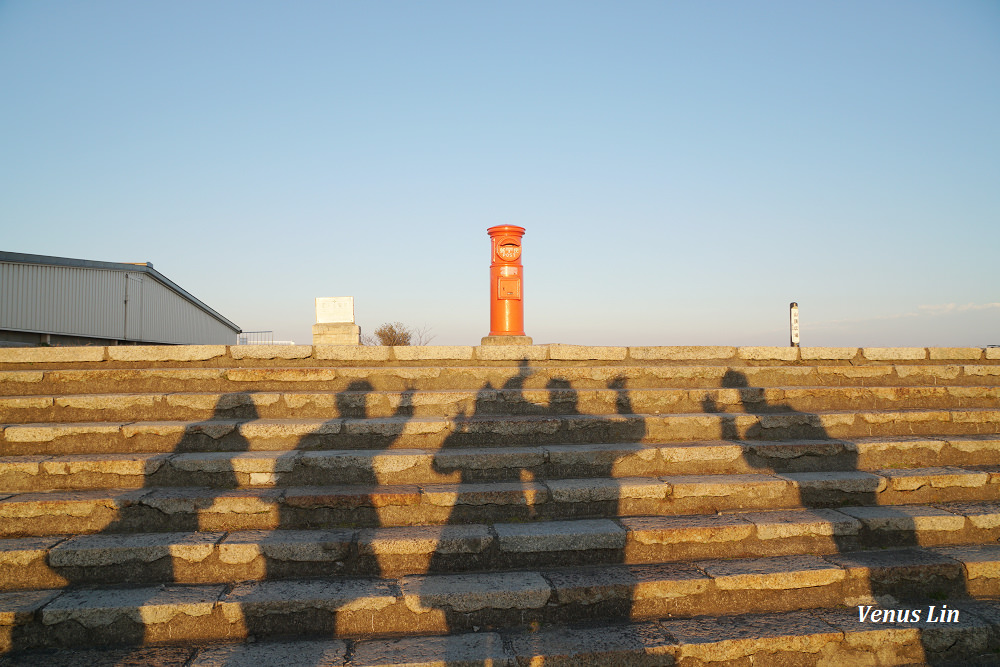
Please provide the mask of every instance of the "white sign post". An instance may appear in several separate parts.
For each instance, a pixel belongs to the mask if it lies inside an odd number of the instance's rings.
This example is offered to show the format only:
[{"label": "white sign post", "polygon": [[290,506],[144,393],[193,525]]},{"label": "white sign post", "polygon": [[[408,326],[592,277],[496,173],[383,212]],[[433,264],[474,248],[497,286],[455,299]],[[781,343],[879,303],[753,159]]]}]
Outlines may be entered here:
[{"label": "white sign post", "polygon": [[796,302],[792,302],[790,305],[790,332],[791,346],[796,347],[800,347],[799,313],[798,310],[798,306]]}]

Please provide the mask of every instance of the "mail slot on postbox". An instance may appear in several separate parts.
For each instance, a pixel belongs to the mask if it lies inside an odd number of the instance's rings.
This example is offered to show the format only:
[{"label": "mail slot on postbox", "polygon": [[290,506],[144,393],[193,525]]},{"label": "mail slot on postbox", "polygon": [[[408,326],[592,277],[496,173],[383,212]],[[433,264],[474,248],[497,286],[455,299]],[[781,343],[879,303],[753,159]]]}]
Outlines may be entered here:
[{"label": "mail slot on postbox", "polygon": [[492,248],[490,274],[491,305],[490,316],[490,336],[524,336],[523,323],[523,267],[521,263],[521,238],[525,232],[524,228],[511,225],[503,225],[488,228]]}]

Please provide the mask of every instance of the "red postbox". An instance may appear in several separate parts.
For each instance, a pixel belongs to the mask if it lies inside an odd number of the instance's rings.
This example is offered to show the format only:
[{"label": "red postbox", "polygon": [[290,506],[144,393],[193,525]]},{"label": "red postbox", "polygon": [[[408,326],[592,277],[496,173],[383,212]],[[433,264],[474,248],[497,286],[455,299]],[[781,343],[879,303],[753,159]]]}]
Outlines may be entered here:
[{"label": "red postbox", "polygon": [[521,238],[525,232],[524,228],[512,225],[501,225],[489,228],[488,233],[491,239],[490,296],[490,336],[525,336],[523,324],[523,267],[521,261]]}]

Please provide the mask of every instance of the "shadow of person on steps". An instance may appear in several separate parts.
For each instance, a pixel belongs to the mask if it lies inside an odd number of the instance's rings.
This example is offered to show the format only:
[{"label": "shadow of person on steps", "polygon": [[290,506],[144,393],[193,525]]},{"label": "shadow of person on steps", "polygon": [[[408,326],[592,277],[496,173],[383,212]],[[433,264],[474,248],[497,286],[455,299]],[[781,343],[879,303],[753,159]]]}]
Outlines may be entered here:
[{"label": "shadow of person on steps", "polygon": [[[845,605],[854,616],[858,605],[889,609],[915,607],[913,600],[964,598],[968,595],[963,567],[959,563],[914,547],[939,544],[936,537],[918,532],[917,518],[908,507],[885,507],[886,480],[877,470],[866,470],[860,461],[858,436],[870,441],[852,425],[843,439],[832,437],[825,427],[824,413],[798,411],[788,403],[769,403],[767,393],[779,392],[789,400],[809,400],[808,393],[790,389],[752,387],[745,373],[731,369],[723,376],[722,387],[739,391],[737,401],[722,405],[708,394],[702,401],[705,413],[722,413],[721,438],[740,445],[747,467],[787,481],[794,492],[788,509],[764,512],[741,512],[742,517],[757,525],[757,534],[782,534],[777,551],[787,555],[810,553],[846,571],[842,599],[830,601],[835,605]],[[925,641],[925,625],[920,629],[922,641],[929,650],[940,650],[940,640]],[[936,572],[928,579],[920,570],[920,565],[931,565]],[[928,511],[935,513],[943,511],[934,502]],[[879,439],[887,441],[900,440],[890,436]],[[780,531],[773,530],[775,524],[783,525]]]},{"label": "shadow of person on steps", "polygon": [[[586,391],[598,414],[581,413],[579,392],[553,368],[550,376],[542,368],[547,405],[529,401],[528,381],[537,373],[524,358],[497,390],[489,381],[477,393],[473,410],[456,418],[455,429],[435,455],[434,470],[444,475],[460,474],[455,502],[445,521],[444,535],[451,531],[458,540],[485,534],[487,547],[481,554],[467,554],[463,559],[449,540],[441,540],[429,564],[429,575],[464,573],[445,582],[443,578],[411,577],[410,589],[438,608],[449,632],[485,631],[510,625],[531,626],[578,620],[577,613],[595,620],[610,617],[631,618],[636,590],[645,566],[626,564],[624,532],[617,517],[638,510],[628,504],[643,501],[630,497],[634,480],[615,478],[615,443],[642,441],[646,433],[644,419],[634,413],[624,376],[615,377],[605,385],[612,395],[593,389]],[[448,589],[433,586],[450,584],[457,592],[465,581],[489,590],[513,590],[523,605],[515,612],[506,609],[482,610],[474,618],[446,605]],[[608,592],[595,602],[580,587],[580,576],[598,581]],[[564,593],[580,595],[579,604],[549,598],[553,586]],[[477,467],[476,456],[487,462],[485,468]],[[489,488],[476,486],[486,481],[494,482]],[[611,408],[606,417],[598,413]]]},{"label": "shadow of person on steps", "polygon": [[[134,435],[137,450],[154,454],[136,454],[134,460],[118,467],[119,471],[137,465],[141,468],[142,486],[132,489],[97,489],[83,494],[110,498],[115,517],[97,531],[70,536],[48,551],[48,566],[66,582],[59,597],[48,603],[45,613],[69,613],[88,604],[87,590],[98,584],[118,587],[105,596],[112,621],[94,625],[70,620],[54,624],[47,632],[60,634],[60,644],[68,648],[96,644],[123,645],[112,654],[123,661],[150,655],[147,645],[168,640],[166,624],[135,620],[147,609],[183,602],[215,604],[226,585],[206,583],[204,558],[215,559],[215,548],[227,534],[225,507],[243,496],[231,456],[250,449],[248,440],[240,434],[238,423],[258,418],[252,393],[237,392],[218,395],[208,420],[185,422],[183,432],[171,445],[162,443],[165,436],[149,431]],[[68,654],[58,650],[33,651],[34,639],[24,643],[15,642],[4,664],[28,664],[33,661],[61,660]],[[193,640],[205,635],[199,631],[200,620],[191,617],[180,621]],[[182,402],[174,406],[174,418],[183,419],[185,408]],[[195,411],[200,397],[191,396]]]},{"label": "shadow of person on steps", "polygon": [[[258,580],[237,585],[230,596],[243,607],[248,634],[277,639],[298,636],[304,627],[325,627],[331,636],[353,636],[372,631],[374,618],[365,599],[393,594],[391,584],[379,580],[387,574],[378,545],[395,541],[383,532],[402,525],[406,515],[420,500],[419,488],[403,486],[391,478],[395,467],[386,464],[412,416],[414,391],[378,392],[368,379],[354,380],[334,396],[334,414],[296,441],[294,465],[279,476],[277,484],[282,490],[277,529],[255,535],[264,569]],[[284,604],[284,600],[296,600],[299,608],[283,614],[268,611],[270,604]],[[398,394],[398,404],[393,406],[390,398]]]}]

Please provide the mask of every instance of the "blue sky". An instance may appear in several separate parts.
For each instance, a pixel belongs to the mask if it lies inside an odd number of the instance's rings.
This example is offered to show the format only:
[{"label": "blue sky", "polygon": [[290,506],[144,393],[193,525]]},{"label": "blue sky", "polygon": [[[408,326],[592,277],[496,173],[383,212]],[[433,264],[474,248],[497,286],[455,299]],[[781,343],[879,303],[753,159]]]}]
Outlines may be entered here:
[{"label": "blue sky", "polygon": [[0,0],[0,250],[110,261],[152,262],[158,270],[247,330],[271,329],[277,338],[309,344],[315,297],[352,295],[363,331],[394,320],[433,330],[435,344],[476,344],[488,331],[488,226],[509,223],[524,226],[525,328],[537,343],[787,345],[788,302],[800,303],[803,345],[1000,345],[1000,3],[992,1],[766,2],[193,2],[45,2]]}]

